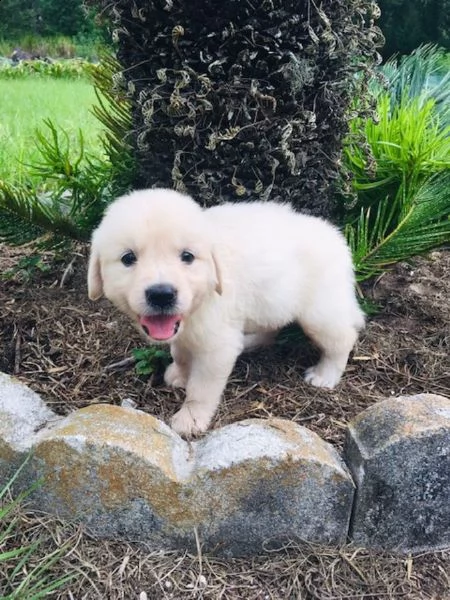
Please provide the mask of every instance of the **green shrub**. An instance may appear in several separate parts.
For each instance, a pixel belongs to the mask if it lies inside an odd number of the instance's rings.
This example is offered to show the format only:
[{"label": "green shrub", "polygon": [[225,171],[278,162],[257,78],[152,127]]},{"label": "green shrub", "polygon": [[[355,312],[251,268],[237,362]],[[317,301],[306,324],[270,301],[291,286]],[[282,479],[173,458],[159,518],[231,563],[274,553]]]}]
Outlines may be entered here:
[{"label": "green shrub", "polygon": [[71,59],[69,60],[48,62],[43,60],[36,60],[22,61],[16,65],[12,65],[8,63],[4,63],[0,65],[0,79],[26,79],[30,77],[49,77],[57,79],[74,79],[87,78],[95,66],[88,62],[82,59]]},{"label": "green shrub", "polygon": [[31,174],[46,182],[46,188],[41,188],[30,182],[21,187],[0,180],[0,238],[10,243],[20,245],[42,238],[51,245],[61,243],[66,239],[87,240],[90,232],[99,220],[105,206],[113,193],[112,188],[112,171],[108,162],[85,152],[83,136],[79,131],[78,148],[70,144],[65,133],[57,130],[51,121],[44,121],[50,135],[36,131],[40,161],[30,166]]},{"label": "green shrub", "polygon": [[377,119],[355,119],[352,123],[345,154],[347,166],[353,177],[354,202],[343,216],[346,223],[346,233],[354,255],[356,268],[361,279],[380,271],[390,264],[450,241],[450,106],[450,72],[443,76],[438,75],[442,51],[427,45],[398,63],[391,61],[382,70],[388,87],[375,83],[372,90],[377,100]]},{"label": "green shrub", "polygon": [[0,56],[10,57],[15,49],[18,48],[36,57],[45,57],[55,59],[62,59],[81,58],[91,61],[97,61],[100,54],[104,48],[108,46],[108,40],[100,33],[95,35],[91,35],[79,34],[74,37],[58,36],[43,37],[39,35],[35,35],[29,34],[12,39],[6,38],[0,38]]}]

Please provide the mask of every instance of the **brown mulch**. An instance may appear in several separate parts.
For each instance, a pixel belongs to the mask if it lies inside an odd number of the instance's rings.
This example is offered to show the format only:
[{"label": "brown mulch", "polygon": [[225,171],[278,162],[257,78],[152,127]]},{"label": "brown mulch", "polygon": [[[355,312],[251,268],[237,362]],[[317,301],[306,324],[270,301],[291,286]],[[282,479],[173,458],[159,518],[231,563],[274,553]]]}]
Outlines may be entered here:
[{"label": "brown mulch", "polygon": [[39,558],[60,548],[61,558],[50,570],[50,579],[74,573],[74,580],[50,597],[60,600],[348,600],[450,600],[449,553],[442,552],[411,557],[401,557],[354,548],[331,549],[304,545],[300,547],[293,545],[265,556],[243,559],[222,559],[176,552],[155,552],[134,544],[94,540],[86,532],[48,517],[41,518],[23,513],[19,516],[21,524],[16,545],[28,543],[38,537],[45,540],[40,550],[29,563],[29,569],[39,562]]},{"label": "brown mulch", "polygon": [[[392,271],[364,285],[366,302],[377,305],[377,313],[370,317],[340,385],[333,391],[316,390],[302,381],[302,373],[316,358],[316,353],[294,328],[282,332],[275,346],[240,357],[229,383],[214,427],[250,417],[284,417],[306,426],[340,448],[347,423],[360,411],[385,397],[426,392],[450,396],[450,251],[441,250],[396,266]],[[69,539],[74,549],[60,562],[62,571],[71,566],[84,573],[60,598],[91,599],[135,599],[144,591],[148,598],[301,599],[379,598],[450,599],[448,554],[438,553],[409,559],[372,553],[358,549],[330,550],[311,548],[291,548],[262,558],[226,560],[176,554],[151,553],[128,544],[92,541],[89,536],[51,520],[38,520],[24,514],[24,536],[31,527],[50,534],[50,539]],[[45,271],[9,273],[29,251],[4,247],[0,248],[0,347],[0,370],[14,375],[39,393],[56,413],[63,414],[97,402],[120,404],[126,397],[136,401],[137,407],[167,421],[181,403],[183,393],[163,387],[160,372],[148,377],[136,375],[132,364],[125,368],[110,367],[132,355],[132,349],[145,345],[138,332],[104,300],[95,304],[86,299],[86,248],[81,247],[69,258],[57,260],[51,255],[42,255]]]}]

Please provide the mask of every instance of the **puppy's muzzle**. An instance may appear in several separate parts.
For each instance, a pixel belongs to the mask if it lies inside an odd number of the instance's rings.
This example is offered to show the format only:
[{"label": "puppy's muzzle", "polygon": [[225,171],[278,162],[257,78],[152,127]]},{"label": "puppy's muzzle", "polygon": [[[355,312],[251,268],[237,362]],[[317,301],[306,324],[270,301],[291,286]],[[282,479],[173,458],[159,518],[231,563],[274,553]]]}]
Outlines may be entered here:
[{"label": "puppy's muzzle", "polygon": [[161,284],[156,284],[151,286],[145,290],[145,296],[147,304],[151,308],[162,310],[169,310],[175,307],[177,299],[177,290],[171,284],[163,283]]},{"label": "puppy's muzzle", "polygon": [[173,285],[165,283],[152,285],[145,290],[145,297],[148,310],[143,314],[139,316],[139,322],[146,335],[155,341],[168,342],[177,334],[182,320],[182,315],[178,313],[177,302],[177,290]]}]

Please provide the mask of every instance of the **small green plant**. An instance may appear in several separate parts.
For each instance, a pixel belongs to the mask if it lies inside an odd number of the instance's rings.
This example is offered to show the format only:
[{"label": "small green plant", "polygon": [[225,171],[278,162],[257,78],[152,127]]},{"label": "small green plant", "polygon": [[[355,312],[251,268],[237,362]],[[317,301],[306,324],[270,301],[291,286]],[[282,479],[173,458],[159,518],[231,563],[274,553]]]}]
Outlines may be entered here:
[{"label": "small green plant", "polygon": [[388,63],[382,70],[387,83],[387,89],[376,82],[373,87],[377,102],[377,119],[353,120],[351,131],[345,151],[346,164],[351,173],[356,200],[344,213],[345,232],[353,253],[358,279],[363,280],[397,262],[450,241],[450,105],[450,73],[442,75],[440,71],[442,52],[428,45],[400,61]]},{"label": "small green plant", "polygon": [[67,550],[68,546],[64,545],[45,555],[41,551],[45,539],[41,538],[30,541],[24,540],[20,532],[20,509],[27,498],[40,484],[39,481],[29,489],[14,496],[11,491],[14,483],[19,477],[29,459],[27,459],[0,490],[0,600],[39,600],[46,597],[53,592],[75,578],[76,574],[72,573],[54,579],[51,574],[51,568]]},{"label": "small green plant", "polygon": [[168,351],[154,346],[133,349],[133,356],[136,362],[135,365],[135,370],[138,375],[151,375],[162,367],[167,367],[170,362],[170,355]]},{"label": "small green plant", "polygon": [[70,144],[76,148],[78,143],[78,130],[82,127],[85,152],[100,157],[104,156],[101,138],[104,129],[92,113],[92,106],[96,104],[95,92],[91,83],[86,78],[68,79],[59,79],[44,77],[33,77],[15,80],[5,80],[0,77],[0,120],[1,124],[0,143],[0,179],[15,184],[16,186],[27,185],[32,177],[28,165],[41,159],[36,143],[36,130],[38,129],[46,133],[50,131],[42,124],[49,116],[57,129],[62,130],[69,136]]},{"label": "small green plant", "polygon": [[23,280],[30,281],[36,272],[47,273],[50,271],[50,266],[44,262],[42,255],[38,254],[32,254],[32,255],[21,257],[20,259],[14,267],[0,274],[1,279],[10,279],[17,275]]}]

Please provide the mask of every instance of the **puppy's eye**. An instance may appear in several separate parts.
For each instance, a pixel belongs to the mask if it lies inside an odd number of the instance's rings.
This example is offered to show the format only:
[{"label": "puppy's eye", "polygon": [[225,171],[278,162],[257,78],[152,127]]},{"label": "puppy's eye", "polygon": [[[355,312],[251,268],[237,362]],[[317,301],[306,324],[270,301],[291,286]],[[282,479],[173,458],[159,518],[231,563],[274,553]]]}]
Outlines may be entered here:
[{"label": "puppy's eye", "polygon": [[129,250],[122,255],[120,260],[124,266],[129,267],[136,263],[137,259],[136,255],[133,251]]},{"label": "puppy's eye", "polygon": [[181,261],[187,264],[191,264],[195,259],[195,258],[194,254],[189,251],[185,250],[180,255]]}]

